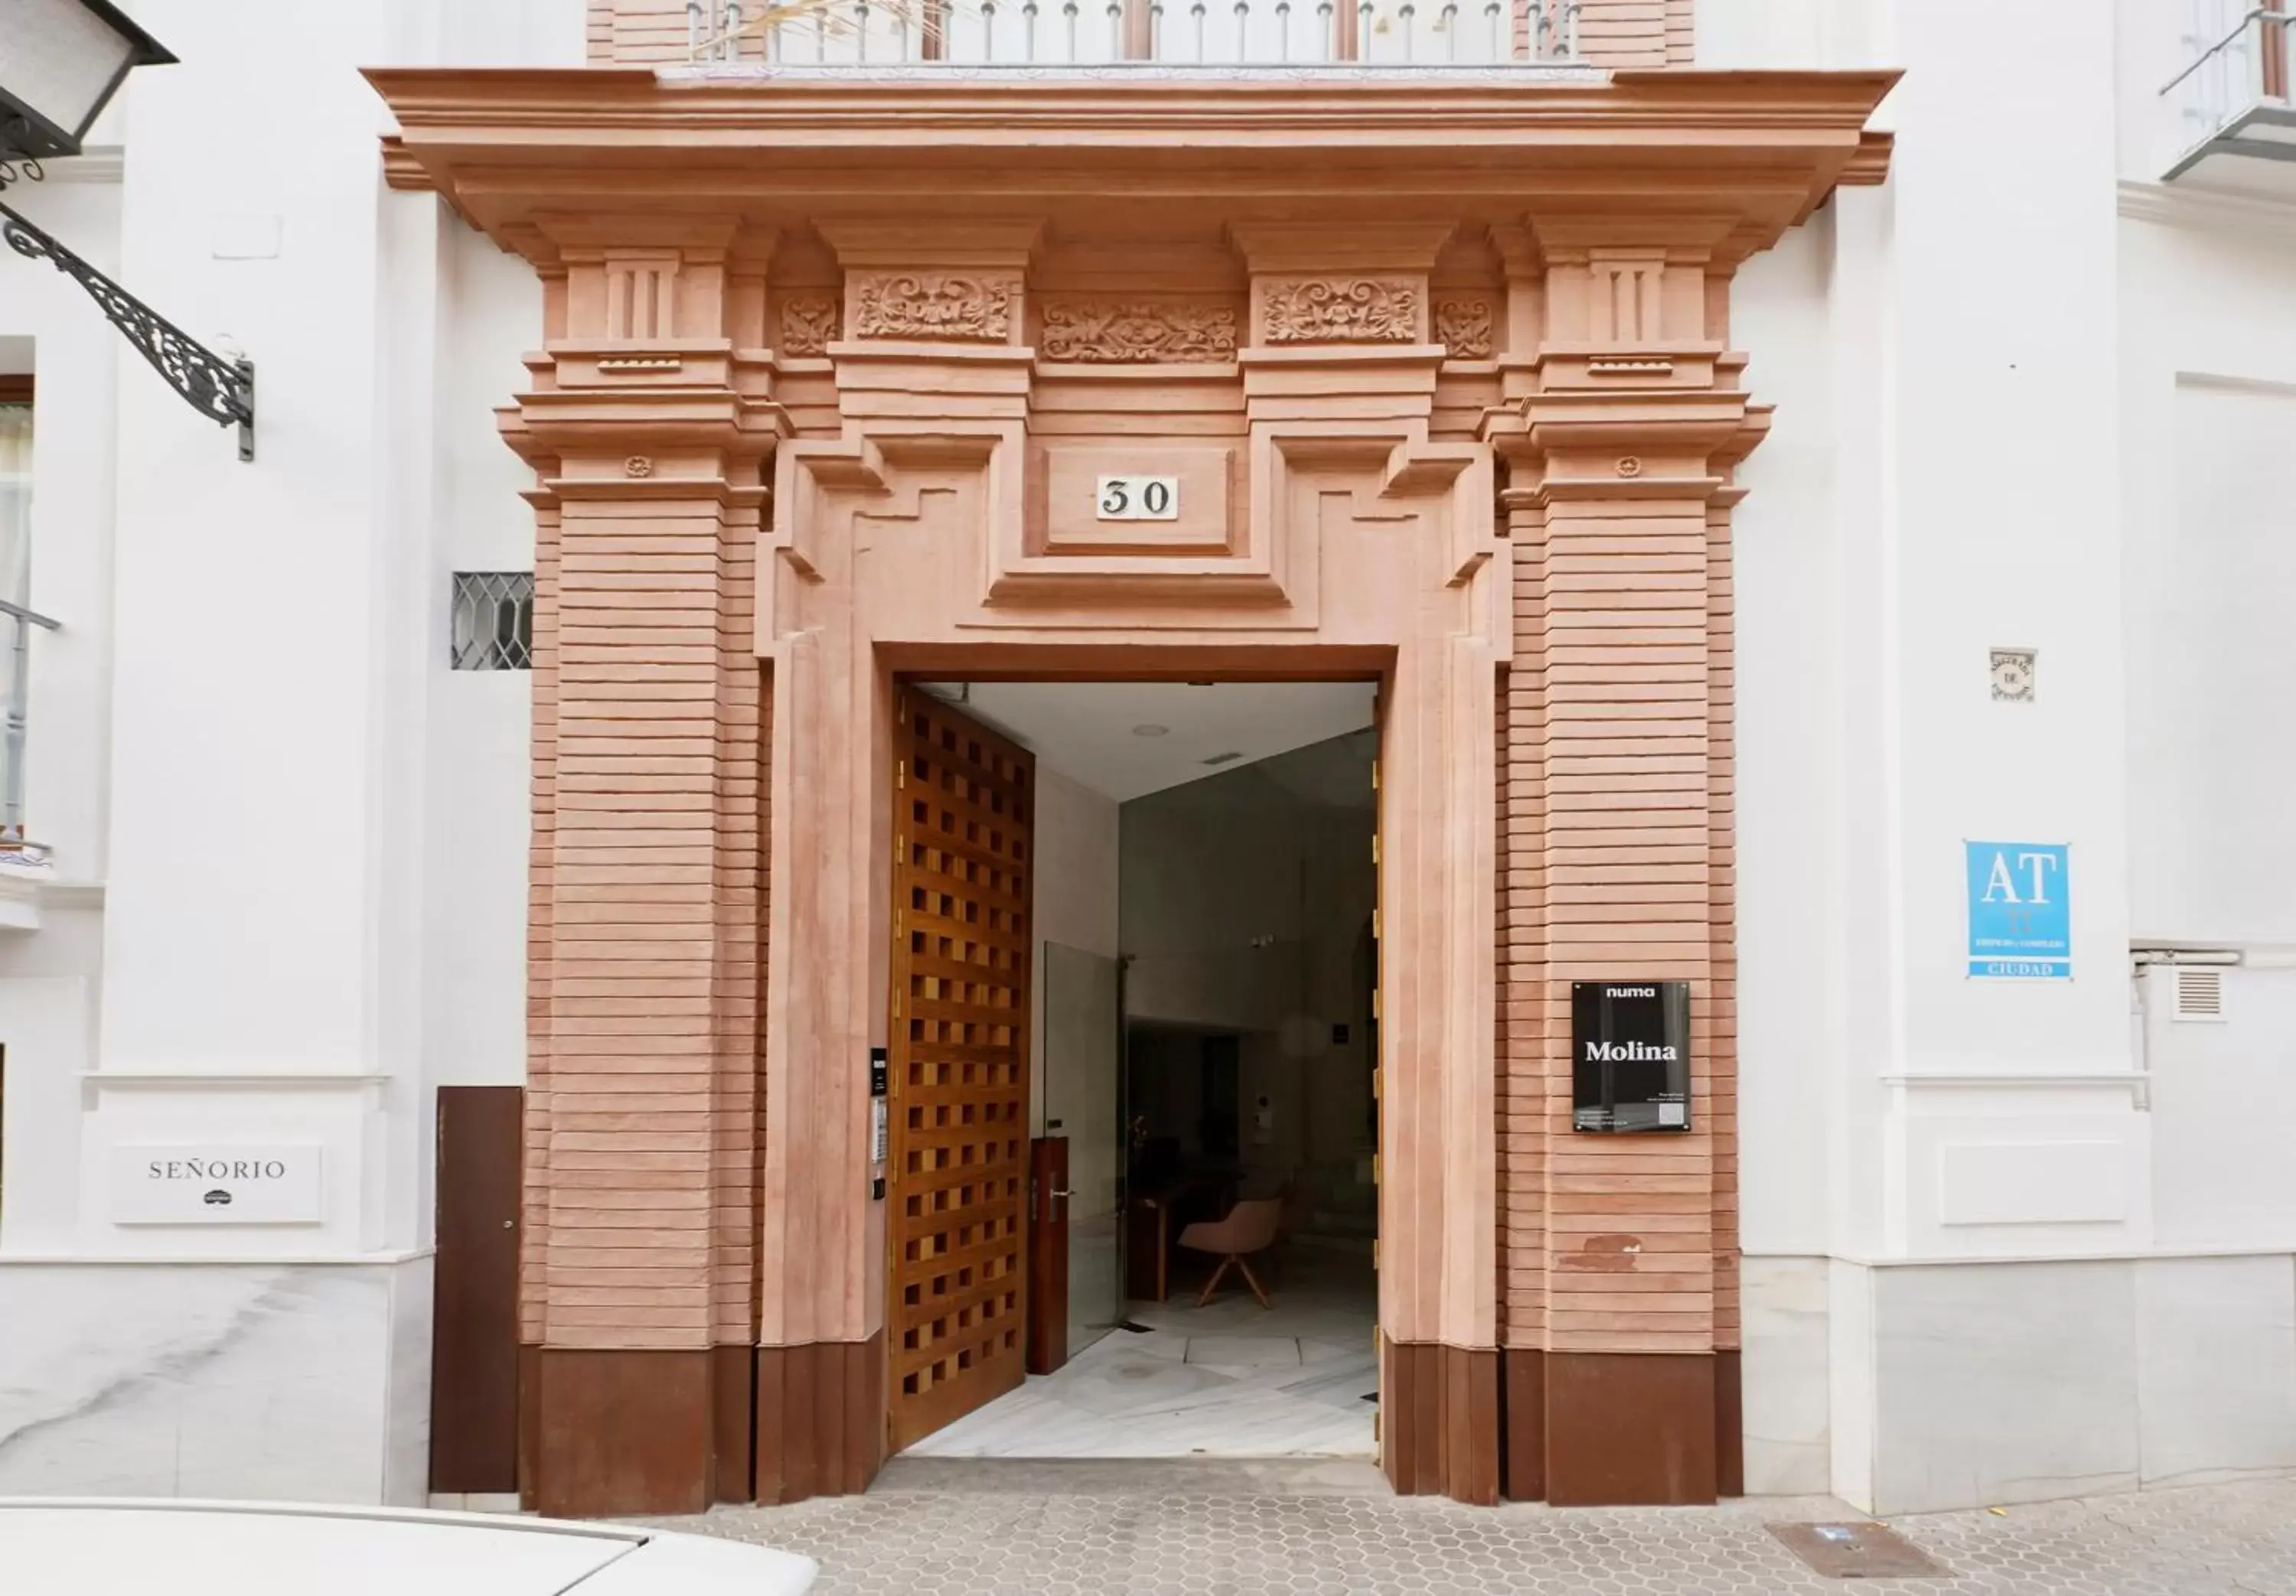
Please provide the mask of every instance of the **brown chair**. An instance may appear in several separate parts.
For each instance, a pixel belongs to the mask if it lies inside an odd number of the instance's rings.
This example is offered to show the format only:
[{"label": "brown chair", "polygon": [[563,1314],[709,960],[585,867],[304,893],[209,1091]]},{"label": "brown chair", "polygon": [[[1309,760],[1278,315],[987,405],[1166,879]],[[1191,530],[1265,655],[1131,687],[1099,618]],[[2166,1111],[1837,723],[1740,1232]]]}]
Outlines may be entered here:
[{"label": "brown chair", "polygon": [[1246,1261],[1247,1256],[1263,1251],[1273,1243],[1283,1206],[1280,1198],[1238,1201],[1220,1221],[1190,1224],[1177,1238],[1180,1248],[1218,1256],[1221,1261],[1198,1299],[1198,1306],[1206,1305],[1212,1298],[1230,1265],[1237,1267],[1264,1309],[1272,1305]]}]

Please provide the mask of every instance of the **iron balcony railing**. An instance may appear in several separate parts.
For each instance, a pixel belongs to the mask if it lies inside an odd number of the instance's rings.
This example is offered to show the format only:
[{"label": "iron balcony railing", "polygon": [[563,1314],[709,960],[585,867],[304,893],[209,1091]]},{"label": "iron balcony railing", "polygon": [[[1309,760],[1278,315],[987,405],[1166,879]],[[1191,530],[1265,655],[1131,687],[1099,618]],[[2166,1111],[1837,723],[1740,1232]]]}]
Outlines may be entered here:
[{"label": "iron balcony railing", "polygon": [[60,622],[10,602],[0,600],[0,625],[12,628],[12,638],[5,657],[4,721],[0,721],[0,850],[22,851],[30,848],[25,831],[24,791],[25,749],[27,733],[30,639],[34,628],[58,630]]},{"label": "iron balcony railing", "polygon": [[688,0],[690,53],[693,60],[827,67],[931,65],[1019,67],[1203,65],[1237,67],[1578,65],[1579,0]]},{"label": "iron balcony railing", "polygon": [[2251,5],[2244,0],[2187,0],[2184,43],[2186,64],[2160,92],[2176,97],[2185,152],[2167,176],[2174,176],[2212,151],[2296,161],[2296,109],[2291,109],[2291,82],[2296,76],[2296,18],[2284,0]]}]

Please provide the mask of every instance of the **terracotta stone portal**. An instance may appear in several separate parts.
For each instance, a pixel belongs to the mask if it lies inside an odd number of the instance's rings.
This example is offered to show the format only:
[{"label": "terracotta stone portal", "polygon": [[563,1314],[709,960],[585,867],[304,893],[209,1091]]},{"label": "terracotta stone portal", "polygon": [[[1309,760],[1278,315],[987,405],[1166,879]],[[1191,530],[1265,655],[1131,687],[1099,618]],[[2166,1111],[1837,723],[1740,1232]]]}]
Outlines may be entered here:
[{"label": "terracotta stone portal", "polygon": [[[431,189],[543,275],[548,325],[504,430],[537,470],[538,612],[523,1336],[534,1348],[527,1488],[557,1511],[640,1511],[859,1488],[882,1455],[888,1327],[884,1207],[869,1199],[865,1057],[887,1038],[894,692],[901,675],[1373,677],[1381,682],[1381,1287],[1383,1458],[1398,1487],[1481,1501],[1553,1490],[1578,1500],[1700,1500],[1730,1478],[1737,1347],[1729,564],[1730,471],[1763,430],[1726,336],[1731,273],[1845,181],[1880,181],[1887,145],[1861,131],[1887,76],[1636,74],[1566,84],[1516,77],[698,80],[601,70],[374,72],[403,129],[385,154],[396,186]],[[1573,1139],[1568,1122],[1568,986],[1587,975],[1688,978],[1696,1005],[1693,1134]],[[1177,520],[1101,522],[1089,487],[1119,471],[1179,478]]]}]

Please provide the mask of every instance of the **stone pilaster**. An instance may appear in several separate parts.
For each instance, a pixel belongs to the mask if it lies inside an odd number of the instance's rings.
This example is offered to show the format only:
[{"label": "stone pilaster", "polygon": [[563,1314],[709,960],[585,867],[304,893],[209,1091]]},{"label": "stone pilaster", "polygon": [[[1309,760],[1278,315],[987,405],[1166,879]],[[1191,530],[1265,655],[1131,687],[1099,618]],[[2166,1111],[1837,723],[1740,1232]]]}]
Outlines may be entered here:
[{"label": "stone pilaster", "polygon": [[726,223],[599,218],[552,231],[563,275],[545,348],[504,429],[541,475],[537,685],[527,1227],[521,1265],[531,1368],[526,1422],[533,1499],[544,1511],[698,1508],[720,1493],[747,1495],[747,1456],[721,1456],[720,1384],[735,1379],[747,1407],[747,1355],[731,1365],[710,1349],[753,1340],[761,687],[751,643],[754,552],[764,498],[759,463],[782,430],[777,411],[743,369],[760,359],[765,247]]},{"label": "stone pilaster", "polygon": [[[1735,1348],[1735,1161],[1728,468],[1758,437],[1762,418],[1737,387],[1738,358],[1725,352],[1723,227],[1691,219],[1543,218],[1511,241],[1519,299],[1534,293],[1539,352],[1507,373],[1513,413],[1492,430],[1512,464],[1511,523],[1518,541],[1517,651],[1510,678],[1508,1057],[1505,1060],[1508,1341],[1535,1357],[1542,1456],[1518,1465],[1553,1502],[1710,1500],[1721,1477],[1724,1371],[1717,1351]],[[1570,985],[1577,979],[1687,980],[1693,1001],[1692,1129],[1683,1134],[1602,1136],[1574,1133],[1570,1110]]]}]

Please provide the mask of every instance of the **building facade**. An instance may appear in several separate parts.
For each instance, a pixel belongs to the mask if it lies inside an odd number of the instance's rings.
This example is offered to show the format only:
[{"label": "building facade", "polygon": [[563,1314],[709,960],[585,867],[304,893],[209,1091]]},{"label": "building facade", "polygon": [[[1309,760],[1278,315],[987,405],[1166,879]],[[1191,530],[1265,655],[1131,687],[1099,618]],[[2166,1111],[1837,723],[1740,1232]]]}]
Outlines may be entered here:
[{"label": "building facade", "polygon": [[[1013,1354],[1023,1138],[1013,1129],[873,1148],[871,1050],[892,1049],[894,1114],[934,1106],[932,1067],[988,1070],[962,1111],[1007,1112],[1026,956],[1025,759],[910,707],[913,679],[1361,680],[1378,683],[1379,1452],[1399,1490],[1584,1503],[1826,1491],[1893,1513],[2296,1468],[2296,1086],[2281,1066],[2296,999],[2296,850],[2284,838],[2286,495],[2271,469],[2296,393],[2284,28],[2236,7],[2128,4],[2087,30],[2046,6],[1611,0],[1489,9],[748,8],[618,0],[215,8],[148,0],[135,14],[183,62],[138,73],[94,153],[10,199],[185,326],[245,348],[261,383],[256,461],[192,422],[63,277],[21,260],[0,278],[0,483],[26,635],[0,960],[0,1488],[405,1501],[515,1491],[547,1512],[668,1510],[862,1488],[894,1442],[973,1403],[968,1371]],[[1686,982],[1693,1069],[1682,1134],[1599,1136],[1573,1128],[1573,984]],[[982,948],[923,974],[895,885],[927,852]],[[1111,478],[1169,484],[1170,518],[1118,526],[1095,508]]]}]

